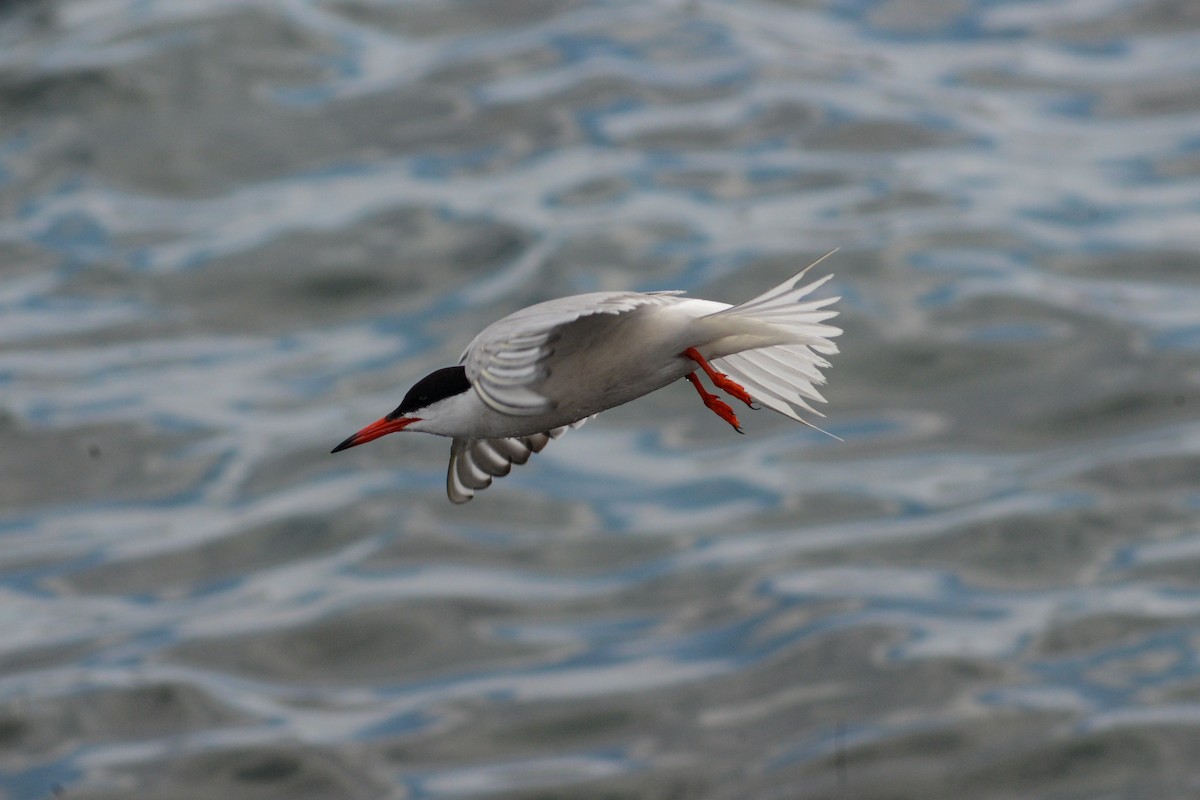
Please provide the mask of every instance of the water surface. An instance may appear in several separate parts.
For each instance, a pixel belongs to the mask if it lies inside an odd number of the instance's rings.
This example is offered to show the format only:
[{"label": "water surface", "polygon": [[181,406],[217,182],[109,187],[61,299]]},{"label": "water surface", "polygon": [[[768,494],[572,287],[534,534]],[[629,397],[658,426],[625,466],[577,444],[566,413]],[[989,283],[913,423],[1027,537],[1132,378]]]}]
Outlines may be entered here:
[{"label": "water surface", "polygon": [[[0,6],[0,738],[0,791],[13,798],[619,798],[1180,798],[1200,793],[1200,368],[1200,18],[1188,3],[943,0],[814,3],[634,2],[63,2]],[[480,326],[533,301],[600,288],[677,289],[729,302],[750,298],[829,249],[845,332],[827,391],[830,439],[759,411],[737,437],[682,384],[600,416],[461,508],[444,499],[445,439],[398,436],[334,457],[329,448],[394,406],[414,379],[454,361]]]}]

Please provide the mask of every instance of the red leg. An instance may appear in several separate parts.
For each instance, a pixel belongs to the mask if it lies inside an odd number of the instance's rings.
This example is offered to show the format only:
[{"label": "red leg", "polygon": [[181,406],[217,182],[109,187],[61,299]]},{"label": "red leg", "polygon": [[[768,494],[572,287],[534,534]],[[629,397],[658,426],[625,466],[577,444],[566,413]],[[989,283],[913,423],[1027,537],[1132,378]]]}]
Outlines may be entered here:
[{"label": "red leg", "polygon": [[707,408],[711,410],[741,433],[740,423],[730,406],[720,399],[717,395],[707,392],[702,385],[695,372],[689,373],[686,377],[697,390]]},{"label": "red leg", "polygon": [[684,351],[683,355],[699,364],[713,382],[716,387],[724,391],[736,399],[740,400],[748,406],[753,408],[751,396],[741,385],[732,380],[726,375],[719,372],[693,347]]}]

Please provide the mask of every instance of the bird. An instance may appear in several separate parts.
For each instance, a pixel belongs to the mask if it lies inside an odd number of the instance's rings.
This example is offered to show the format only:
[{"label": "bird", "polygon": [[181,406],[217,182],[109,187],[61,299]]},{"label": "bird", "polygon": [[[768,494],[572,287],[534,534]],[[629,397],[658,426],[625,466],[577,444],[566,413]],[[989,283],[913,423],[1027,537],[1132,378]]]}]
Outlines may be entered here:
[{"label": "bird", "polygon": [[822,373],[838,350],[832,339],[843,332],[826,322],[839,312],[829,309],[840,297],[809,298],[832,274],[804,284],[805,276],[832,251],[774,288],[738,305],[687,297],[683,291],[608,291],[587,293],[546,301],[518,310],[483,329],[466,348],[457,365],[438,369],[415,383],[395,410],[345,439],[330,452],[336,453],[396,432],[423,432],[452,438],[446,488],[451,503],[463,504],[556,439],[599,414],[686,378],[693,385],[707,408],[742,434],[742,424],[730,405],[705,387],[698,373],[703,373],[716,389],[754,409],[754,403],[821,431],[801,414],[821,415],[808,401],[826,402],[816,387],[826,384]]}]

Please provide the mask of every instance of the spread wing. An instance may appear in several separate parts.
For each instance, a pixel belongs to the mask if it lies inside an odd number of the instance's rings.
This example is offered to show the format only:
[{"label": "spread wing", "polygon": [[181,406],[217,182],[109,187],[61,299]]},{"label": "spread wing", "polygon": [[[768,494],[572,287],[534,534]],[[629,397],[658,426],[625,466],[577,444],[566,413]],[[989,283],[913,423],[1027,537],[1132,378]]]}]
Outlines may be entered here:
[{"label": "spread wing", "polygon": [[497,412],[517,416],[535,415],[553,408],[553,401],[536,390],[547,375],[546,360],[554,351],[554,343],[563,336],[571,324],[581,319],[598,315],[623,315],[643,306],[663,304],[665,297],[683,293],[669,290],[665,292],[601,292],[578,295],[537,304],[514,313],[485,328],[469,345],[459,362],[465,364],[467,377],[482,400]]},{"label": "spread wing", "polygon": [[459,438],[453,440],[447,477],[447,494],[452,503],[462,504],[472,499],[476,490],[481,490],[491,485],[493,478],[506,476],[511,470],[513,464],[525,464],[533,453],[540,452],[550,441],[559,437],[569,430],[581,427],[591,416],[566,426],[559,427],[546,432],[522,437],[468,440]]}]

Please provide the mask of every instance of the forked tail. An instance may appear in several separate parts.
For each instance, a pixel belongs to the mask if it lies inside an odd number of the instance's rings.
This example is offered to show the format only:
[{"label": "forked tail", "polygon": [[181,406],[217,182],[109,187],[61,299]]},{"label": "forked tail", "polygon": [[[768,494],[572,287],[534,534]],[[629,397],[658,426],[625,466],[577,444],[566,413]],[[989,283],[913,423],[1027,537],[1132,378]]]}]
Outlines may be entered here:
[{"label": "forked tail", "polygon": [[824,417],[808,401],[826,402],[816,387],[827,383],[821,371],[831,365],[824,356],[836,354],[839,350],[831,340],[842,333],[841,329],[824,323],[839,312],[826,308],[841,299],[837,297],[804,300],[816,289],[833,277],[829,275],[805,285],[800,285],[808,272],[835,252],[831,251],[788,280],[747,302],[716,312],[713,316],[749,318],[783,328],[790,342],[746,350],[714,359],[714,365],[748,390],[754,400],[766,407],[817,430],[822,430],[801,416],[802,412]]}]

